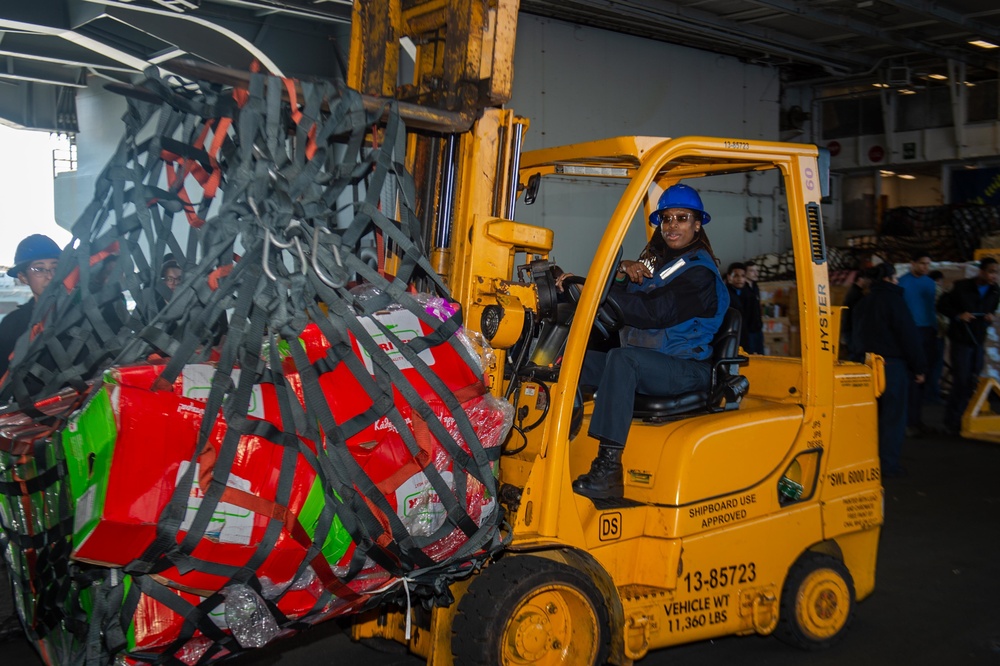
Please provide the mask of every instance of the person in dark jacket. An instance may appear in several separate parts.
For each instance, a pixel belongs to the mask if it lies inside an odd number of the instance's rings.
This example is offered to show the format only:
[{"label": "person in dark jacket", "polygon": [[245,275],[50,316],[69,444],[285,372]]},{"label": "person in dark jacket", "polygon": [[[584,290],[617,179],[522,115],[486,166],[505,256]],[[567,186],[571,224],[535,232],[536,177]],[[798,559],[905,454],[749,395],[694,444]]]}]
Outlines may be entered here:
[{"label": "person in dark jacket", "polygon": [[61,251],[57,244],[50,237],[40,234],[33,234],[22,240],[16,249],[14,266],[8,270],[8,275],[16,278],[31,289],[32,298],[7,315],[0,324],[0,379],[4,376],[8,369],[11,355],[17,342],[27,331],[33,315],[36,301],[51,281],[55,273]]},{"label": "person in dark jacket", "polygon": [[[635,393],[670,396],[709,388],[711,377],[712,341],[729,306],[729,293],[717,267],[717,261],[703,227],[710,219],[696,190],[680,183],[665,190],[649,220],[657,229],[637,261],[621,261],[612,290],[616,302],[621,305],[626,325],[620,333],[621,347],[605,352],[590,350],[586,355],[579,383],[598,387],[588,435],[600,441],[599,451],[588,472],[573,481],[573,492],[592,498],[620,498],[624,492],[622,456],[631,424]],[[567,272],[556,279],[561,291]]]},{"label": "person in dark jacket", "polygon": [[761,317],[761,294],[759,284],[759,279],[760,271],[759,267],[753,260],[745,262],[747,286],[752,290],[753,296],[757,303],[757,308],[758,318],[761,322],[760,328],[755,331],[748,332],[748,346],[744,348],[748,351],[753,350],[757,350],[753,353],[763,353],[764,349],[764,344],[763,323]]},{"label": "person in dark jacket", "polygon": [[[155,292],[158,309],[162,310],[173,297],[177,289],[184,282],[184,271],[179,262],[174,258],[173,254],[166,254],[160,272],[160,281],[166,289],[159,289]],[[223,339],[228,333],[228,318],[225,312],[222,312],[212,327],[212,346],[221,344]],[[167,324],[164,329],[169,334],[179,338],[179,322],[175,320]]]},{"label": "person in dark jacket", "polygon": [[937,307],[939,311],[950,318],[948,333],[950,347],[949,356],[952,379],[952,388],[946,404],[943,426],[948,433],[957,436],[961,429],[961,418],[975,389],[984,361],[984,345],[987,329],[994,320],[994,314],[1000,302],[1000,288],[997,283],[1000,267],[994,258],[984,258],[979,265],[979,272],[976,277],[956,281],[950,291],[939,298]]},{"label": "person in dark jacket", "polygon": [[[944,354],[948,328],[950,324],[950,319],[938,311],[935,305],[936,315],[936,326],[935,343],[933,353],[928,360],[928,375],[925,390],[928,402],[932,404],[944,404],[941,391],[941,378],[944,366]],[[939,270],[933,270],[927,275],[935,282],[935,304],[945,292],[943,284],[945,275]]]},{"label": "person in dark jacket", "polygon": [[740,344],[747,353],[763,354],[763,325],[759,294],[747,280],[747,266],[740,262],[735,262],[729,265],[726,275],[730,297],[730,306],[740,311],[742,324],[741,329]]},{"label": "person in dark jacket", "polygon": [[858,362],[864,362],[864,349],[857,350],[853,349],[853,333],[852,316],[857,305],[868,292],[872,282],[872,275],[878,271],[878,265],[865,268],[858,272],[853,283],[846,293],[842,304],[845,309],[841,317],[842,335],[842,343],[847,353],[847,359]]},{"label": "person in dark jacket", "polygon": [[911,381],[922,384],[925,378],[927,363],[914,320],[904,299],[903,289],[898,286],[893,265],[884,263],[875,268],[869,293],[857,303],[852,320],[852,348],[877,354],[883,357],[885,365],[885,390],[878,400],[879,452],[883,477],[898,477],[906,474],[900,463],[900,455],[906,428],[908,393]]}]

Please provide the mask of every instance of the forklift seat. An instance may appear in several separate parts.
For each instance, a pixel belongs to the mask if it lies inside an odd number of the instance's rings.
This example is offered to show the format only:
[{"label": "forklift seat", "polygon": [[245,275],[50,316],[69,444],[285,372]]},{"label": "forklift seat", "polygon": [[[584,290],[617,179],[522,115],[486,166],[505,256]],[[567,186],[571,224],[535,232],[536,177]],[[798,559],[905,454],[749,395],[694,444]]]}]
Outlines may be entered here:
[{"label": "forklift seat", "polygon": [[654,423],[681,416],[688,416],[697,413],[712,413],[737,409],[749,388],[749,379],[739,374],[739,367],[749,361],[748,357],[738,355],[741,330],[741,312],[731,307],[725,313],[721,326],[712,341],[713,349],[710,387],[705,390],[670,396],[653,396],[636,393],[632,417]]}]

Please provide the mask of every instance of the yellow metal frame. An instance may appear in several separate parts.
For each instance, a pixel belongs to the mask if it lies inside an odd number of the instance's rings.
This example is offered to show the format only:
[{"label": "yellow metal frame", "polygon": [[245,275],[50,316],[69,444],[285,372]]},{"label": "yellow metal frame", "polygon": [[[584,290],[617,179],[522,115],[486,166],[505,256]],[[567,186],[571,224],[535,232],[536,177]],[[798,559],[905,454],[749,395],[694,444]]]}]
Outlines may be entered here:
[{"label": "yellow metal frame", "polygon": [[[658,139],[650,137],[624,137],[554,149],[545,149],[524,154],[521,161],[522,182],[533,173],[554,173],[568,165],[626,169],[632,176],[608,224],[587,275],[608,276],[633,216],[640,205],[647,208],[652,184],[675,181],[674,168],[680,169],[688,180],[705,175],[762,170],[765,164],[781,170],[784,176],[796,182],[811,182],[809,186],[787,189],[793,247],[805,250],[811,246],[804,212],[806,203],[819,203],[817,151],[814,146],[705,137]],[[836,358],[827,265],[815,265],[806,251],[795,252],[803,346],[801,399],[808,421],[812,411],[832,403],[832,373]],[[544,502],[537,519],[531,522],[529,532],[542,540],[566,534],[562,502],[576,503],[568,482],[568,432],[575,382],[579,374],[589,335],[588,326],[574,326],[569,335],[563,359],[561,380],[551,392],[550,427],[540,450],[541,458],[556,461],[546,465],[543,487],[563,489],[559,502]],[[596,314],[602,281],[590,280],[585,285],[575,317],[577,321],[591,322]],[[515,524],[515,540],[521,539],[518,529],[520,521]],[[817,419],[828,424],[830,419]]]},{"label": "yellow metal frame", "polygon": [[1000,259],[1000,248],[979,248],[975,250],[974,249],[973,258],[977,262],[984,258],[991,257],[996,259]]},{"label": "yellow metal frame", "polygon": [[[478,330],[486,307],[502,307],[497,346],[509,345],[528,315],[539,308],[534,286],[515,279],[517,267],[549,256],[554,240],[551,231],[508,219],[514,194],[531,176],[614,179],[628,181],[594,255],[566,343],[558,380],[546,389],[539,382],[522,382],[515,396],[529,423],[537,422],[515,454],[501,458],[499,480],[521,491],[507,558],[528,554],[559,560],[586,573],[605,597],[612,625],[610,663],[629,664],[652,649],[734,633],[771,633],[779,619],[782,585],[792,564],[806,551],[819,551],[841,560],[852,574],[858,600],[872,593],[882,508],[875,401],[885,385],[882,358],[870,355],[862,365],[837,361],[840,310],[832,304],[827,265],[813,255],[821,250],[820,177],[816,146],[717,137],[621,137],[517,154],[528,121],[501,107],[509,101],[518,0],[355,0],[348,85],[374,97],[396,97],[421,124],[407,136],[407,164],[414,176],[432,261],[463,310],[465,326]],[[585,435],[593,403],[584,403],[582,433],[570,439],[574,396],[598,302],[628,228],[641,206],[646,218],[661,191],[682,179],[696,186],[698,177],[777,169],[784,180],[797,279],[801,358],[754,357],[744,371],[752,387],[739,410],[656,424],[633,422],[625,454],[627,506],[602,509],[571,491],[570,480],[587,469],[598,443]],[[353,636],[387,638],[401,642],[436,666],[451,666],[451,628],[458,604],[435,609],[425,625],[417,621],[408,640],[404,610],[384,608],[355,622]],[[417,47],[412,81],[399,81],[400,39],[408,36]],[[492,393],[506,395],[503,348],[486,374]],[[457,601],[476,580],[474,576],[451,585]],[[798,500],[784,500],[778,485],[802,488]],[[733,222],[715,217],[710,234]],[[387,271],[399,257],[385,256]]]},{"label": "yellow metal frame", "polygon": [[[818,209],[820,191],[815,146],[711,137],[624,137],[529,152],[521,156],[520,183],[525,186],[530,176],[628,180],[596,251],[580,298],[565,347],[559,378],[545,393],[537,383],[522,383],[517,403],[528,408],[527,423],[542,419],[518,454],[501,459],[500,481],[522,489],[508,555],[575,555],[604,593],[615,626],[611,663],[628,664],[651,649],[734,633],[770,633],[777,624],[783,579],[796,559],[810,549],[841,559],[853,576],[858,600],[872,593],[882,508],[882,492],[877,452],[875,399],[884,387],[882,359],[871,355],[863,365],[838,361],[839,308],[833,307],[826,263],[812,257],[820,241],[811,232],[806,206]],[[800,358],[754,357],[744,370],[752,389],[739,410],[655,425],[633,422],[625,454],[627,506],[603,510],[571,490],[570,480],[587,469],[598,443],[585,435],[592,403],[585,404],[583,432],[571,441],[569,431],[576,387],[598,301],[627,230],[641,206],[647,215],[660,190],[682,179],[698,188],[697,177],[775,169],[784,177],[795,260],[802,354]],[[516,255],[546,257],[553,240],[549,231],[473,213],[462,218],[448,262],[448,277],[473,329],[484,306],[497,302],[517,313],[534,307],[531,291],[512,283]],[[451,664],[447,633],[455,606],[434,611],[430,639],[410,640],[410,648],[436,665]],[[485,167],[498,156],[489,139],[506,120],[487,114],[471,140],[462,170]],[[805,489],[799,502],[783,505],[776,487],[786,475]],[[492,372],[494,393],[502,390],[502,355]],[[375,630],[366,624],[354,628],[357,636]],[[711,233],[730,222],[715,217]]]},{"label": "yellow metal frame", "polygon": [[961,433],[963,437],[989,442],[1000,443],[1000,414],[993,412],[989,404],[989,399],[992,394],[1000,399],[1000,383],[990,377],[980,377],[976,390],[963,415]]}]

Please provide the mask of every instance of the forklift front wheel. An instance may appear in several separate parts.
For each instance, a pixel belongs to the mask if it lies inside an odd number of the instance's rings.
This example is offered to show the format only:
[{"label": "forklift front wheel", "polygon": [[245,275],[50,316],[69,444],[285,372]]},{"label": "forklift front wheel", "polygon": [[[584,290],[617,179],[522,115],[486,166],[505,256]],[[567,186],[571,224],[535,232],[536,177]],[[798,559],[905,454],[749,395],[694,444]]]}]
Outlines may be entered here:
[{"label": "forklift front wheel", "polygon": [[839,641],[845,634],[853,618],[855,607],[855,591],[852,577],[842,562],[828,555],[808,551],[792,567],[786,580],[782,596],[779,625],[775,635],[784,642],[808,650],[815,650],[829,647]]},{"label": "forklift front wheel", "polygon": [[559,562],[532,556],[508,556],[487,567],[474,579],[460,602],[452,627],[452,647],[455,664],[491,666],[537,665],[542,666],[604,664],[608,654],[610,635],[608,610],[597,587],[584,572]]}]

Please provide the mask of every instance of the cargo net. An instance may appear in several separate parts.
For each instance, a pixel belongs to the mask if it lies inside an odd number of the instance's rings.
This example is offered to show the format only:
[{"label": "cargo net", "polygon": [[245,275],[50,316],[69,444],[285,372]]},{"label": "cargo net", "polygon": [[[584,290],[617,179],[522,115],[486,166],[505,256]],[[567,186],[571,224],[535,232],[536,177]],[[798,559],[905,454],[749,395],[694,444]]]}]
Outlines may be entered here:
[{"label": "cargo net", "polygon": [[[95,199],[77,222],[52,283],[36,305],[32,330],[17,345],[0,397],[13,402],[0,417],[0,537],[21,622],[47,664],[202,664],[331,618],[386,602],[430,605],[449,601],[448,582],[471,572],[503,545],[495,466],[513,415],[509,404],[490,395],[481,378],[492,351],[462,326],[459,313],[422,250],[411,179],[399,159],[405,131],[392,104],[368,114],[358,94],[331,84],[306,85],[254,74],[247,89],[189,88],[153,76],[129,94],[125,136],[98,182]],[[160,279],[168,253],[186,270],[173,294]],[[393,276],[386,275],[379,260],[390,251],[399,259]]]},{"label": "cargo net", "polygon": [[[769,253],[756,256],[751,259],[759,268],[759,281],[768,281],[794,280],[796,276],[794,250],[789,250],[783,253]],[[861,262],[852,250],[834,247],[827,247],[827,264],[831,282],[838,283],[833,277],[856,270]]]},{"label": "cargo net", "polygon": [[1000,231],[1000,206],[963,204],[927,207],[903,207],[891,209],[884,214],[879,235],[856,236],[849,239],[850,246],[876,254],[893,263],[908,263],[916,253],[926,253],[936,261],[966,262],[972,259],[977,248],[989,246],[983,244]]}]

